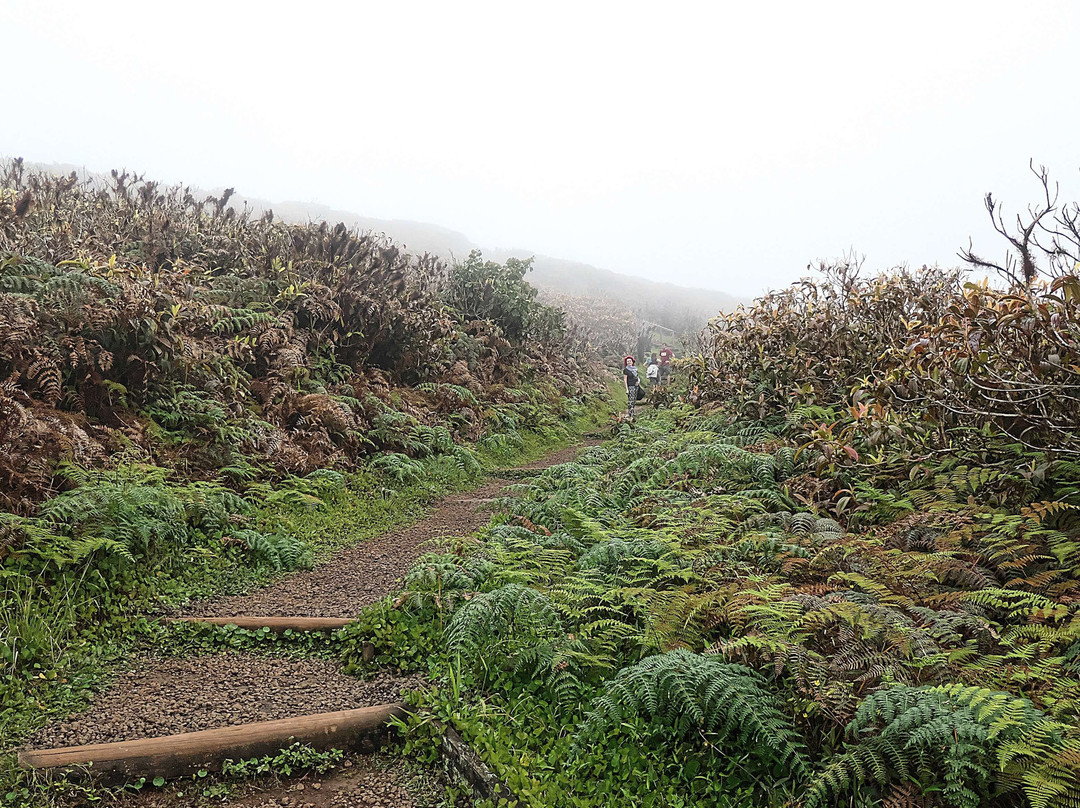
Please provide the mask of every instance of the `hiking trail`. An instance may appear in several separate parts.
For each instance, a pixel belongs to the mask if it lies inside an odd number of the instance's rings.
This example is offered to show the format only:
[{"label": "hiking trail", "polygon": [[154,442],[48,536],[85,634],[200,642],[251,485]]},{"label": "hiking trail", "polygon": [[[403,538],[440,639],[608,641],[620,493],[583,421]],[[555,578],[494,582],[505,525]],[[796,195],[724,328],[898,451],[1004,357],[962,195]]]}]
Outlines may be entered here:
[{"label": "hiking trail", "polygon": [[[149,738],[399,702],[404,692],[422,685],[423,676],[384,670],[367,680],[344,674],[338,661],[225,651],[186,657],[163,656],[151,653],[134,657],[82,712],[45,726],[29,738],[23,748],[69,747]],[[252,592],[193,603],[174,611],[174,615],[212,617],[263,616],[321,618],[352,618],[368,605],[398,591],[403,577],[435,539],[469,535],[488,523],[492,511],[485,505],[501,495],[510,480],[496,474],[476,488],[442,497],[421,519],[345,548],[311,569],[290,573]],[[219,805],[236,808],[381,806],[385,808],[418,808],[405,781],[419,776],[399,765],[381,766],[384,756],[349,756],[343,765],[323,776],[312,772],[279,784],[254,783],[237,788],[237,797]],[[179,786],[132,795],[123,804],[144,807],[188,805],[194,796],[178,797]],[[568,462],[584,447],[600,443],[596,439],[568,447],[519,468],[536,470]]]}]

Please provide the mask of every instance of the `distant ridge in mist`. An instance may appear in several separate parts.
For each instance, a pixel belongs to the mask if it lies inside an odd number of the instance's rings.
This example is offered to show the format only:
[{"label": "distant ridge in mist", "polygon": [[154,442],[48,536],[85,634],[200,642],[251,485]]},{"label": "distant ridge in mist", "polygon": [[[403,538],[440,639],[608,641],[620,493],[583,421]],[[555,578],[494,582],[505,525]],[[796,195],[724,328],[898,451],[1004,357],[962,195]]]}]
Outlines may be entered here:
[{"label": "distant ridge in mist", "polygon": [[[333,223],[340,222],[363,231],[384,234],[400,246],[414,253],[431,253],[449,261],[464,259],[473,249],[480,249],[487,259],[503,262],[508,258],[534,258],[529,281],[542,290],[622,304],[639,316],[682,332],[696,331],[721,310],[726,311],[747,300],[720,291],[681,286],[620,273],[571,260],[551,257],[522,249],[486,248],[474,243],[464,234],[435,224],[399,219],[378,219],[312,202],[287,201],[274,203],[237,194],[229,202],[236,207],[248,206],[254,213],[261,214],[269,210],[282,220],[295,223],[324,220]],[[108,176],[69,164],[28,163],[27,166],[59,174],[75,171],[84,176]],[[195,193],[221,193],[221,188],[206,190],[191,188]]]},{"label": "distant ridge in mist", "polygon": [[481,249],[486,259],[502,262],[511,257],[522,259],[533,258],[533,271],[528,278],[536,287],[565,294],[603,299],[621,303],[636,312],[651,312],[657,321],[678,329],[682,323],[663,322],[672,318],[704,321],[722,310],[729,310],[745,300],[720,291],[689,287],[624,274],[580,262],[543,255],[525,249],[486,248],[474,243],[464,234],[438,225],[407,220],[381,220],[319,205],[294,202],[271,204],[258,200],[246,199],[248,205],[260,212],[269,207],[285,221],[305,222],[315,220],[340,221],[360,229],[385,234],[396,243],[413,252],[434,254],[449,260],[465,258],[473,249]]}]

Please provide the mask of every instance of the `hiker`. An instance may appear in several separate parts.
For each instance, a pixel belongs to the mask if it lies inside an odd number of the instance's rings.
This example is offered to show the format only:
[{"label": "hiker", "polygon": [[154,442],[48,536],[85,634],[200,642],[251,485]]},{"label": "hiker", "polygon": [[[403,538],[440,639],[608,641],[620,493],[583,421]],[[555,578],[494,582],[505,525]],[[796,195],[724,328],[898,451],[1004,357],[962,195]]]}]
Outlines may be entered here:
[{"label": "hiker", "polygon": [[650,388],[656,386],[659,382],[660,370],[655,353],[649,361],[646,371],[646,375],[649,382]]},{"label": "hiker", "polygon": [[631,420],[635,420],[635,406],[640,380],[633,356],[629,355],[624,357],[624,364],[623,375],[628,398],[627,415]]},{"label": "hiker", "polygon": [[672,359],[674,358],[674,353],[669,347],[667,343],[664,343],[662,349],[659,354],[659,358],[660,380],[661,384],[666,384],[670,376]]}]

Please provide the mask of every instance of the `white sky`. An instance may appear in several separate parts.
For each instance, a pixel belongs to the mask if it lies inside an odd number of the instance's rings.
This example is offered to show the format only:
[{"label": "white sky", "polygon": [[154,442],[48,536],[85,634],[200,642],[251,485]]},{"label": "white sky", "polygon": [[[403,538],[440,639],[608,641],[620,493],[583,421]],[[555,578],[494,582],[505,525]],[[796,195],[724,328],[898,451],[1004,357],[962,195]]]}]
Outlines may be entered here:
[{"label": "white sky", "polygon": [[1013,212],[1038,198],[1028,159],[1050,166],[1069,200],[1080,198],[1080,105],[1076,102],[1080,3],[1008,0],[912,2],[531,2],[232,2],[65,2],[0,0],[4,74],[0,104],[0,154],[84,165],[93,171],[126,166],[158,179],[209,187],[233,185],[246,196],[314,201],[380,218],[406,218],[446,225],[489,247],[518,247],[653,278],[752,295],[804,275],[808,261],[837,256],[852,245],[872,268],[938,262],[951,265],[969,237],[995,258],[1003,252],[982,211],[981,194],[992,190]]}]

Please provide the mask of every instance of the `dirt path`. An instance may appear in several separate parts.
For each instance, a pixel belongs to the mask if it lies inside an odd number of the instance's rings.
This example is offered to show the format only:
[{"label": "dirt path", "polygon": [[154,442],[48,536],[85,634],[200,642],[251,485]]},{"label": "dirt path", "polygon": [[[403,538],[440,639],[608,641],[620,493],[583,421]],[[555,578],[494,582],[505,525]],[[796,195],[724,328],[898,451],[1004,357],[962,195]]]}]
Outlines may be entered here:
[{"label": "dirt path", "polygon": [[[448,496],[436,504],[430,513],[414,524],[407,525],[345,549],[328,561],[309,570],[293,573],[270,585],[251,593],[191,604],[182,610],[185,615],[224,617],[243,615],[323,617],[353,617],[363,608],[398,590],[403,577],[427,548],[426,543],[438,538],[468,535],[482,527],[491,517],[484,501],[500,496],[507,480],[493,479],[477,489]],[[561,450],[523,468],[539,469],[570,461],[581,449],[580,445]]]},{"label": "dirt path", "polygon": [[[367,681],[342,674],[338,663],[322,660],[301,660],[241,653],[227,653],[185,658],[140,657],[81,713],[39,730],[26,744],[32,748],[89,744],[150,737],[397,701],[403,691],[418,686],[420,677],[382,673]],[[183,610],[185,614],[209,616],[263,615],[326,617],[352,617],[364,607],[398,590],[402,578],[435,538],[467,535],[482,527],[491,516],[484,503],[501,495],[509,480],[496,478],[473,490],[452,495],[440,500],[423,519],[347,548],[311,570],[294,573],[252,593],[193,604]],[[325,777],[252,786],[246,795],[227,804],[237,808],[253,806],[384,806],[388,808],[420,808],[398,770],[385,771],[356,756],[348,765]],[[134,798],[134,804],[171,806],[194,804],[171,789]],[[582,445],[561,450],[522,468],[540,469],[572,460]]]},{"label": "dirt path", "polygon": [[198,788],[192,793],[191,784],[178,784],[159,792],[151,791],[116,803],[124,808],[189,808],[193,806],[213,806],[217,808],[432,808],[442,804],[443,791],[434,772],[420,771],[409,765],[402,766],[402,759],[381,754],[349,756],[340,766],[323,775],[308,773],[279,783],[266,778],[238,786],[226,803],[217,798],[199,801]]},{"label": "dirt path", "polygon": [[421,685],[423,677],[417,674],[401,676],[383,670],[369,680],[343,674],[335,661],[225,653],[180,658],[151,657],[138,659],[132,669],[119,675],[108,689],[97,695],[90,707],[78,715],[39,730],[29,741],[31,747],[53,747],[132,740],[284,718],[298,715],[335,711],[399,701],[403,692]]}]

